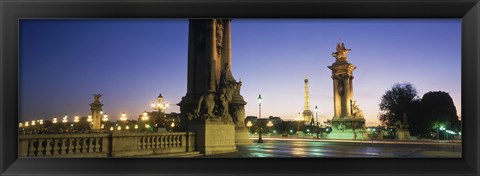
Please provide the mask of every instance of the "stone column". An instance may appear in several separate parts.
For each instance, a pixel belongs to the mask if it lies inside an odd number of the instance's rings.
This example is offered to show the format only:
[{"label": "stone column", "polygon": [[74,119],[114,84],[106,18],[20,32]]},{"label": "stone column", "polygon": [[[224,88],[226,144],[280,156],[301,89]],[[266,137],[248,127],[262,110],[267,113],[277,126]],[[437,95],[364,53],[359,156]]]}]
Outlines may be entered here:
[{"label": "stone column", "polygon": [[333,83],[333,90],[334,108],[334,117],[332,118],[339,118],[341,115],[341,107],[340,102],[341,104],[340,97],[338,90],[338,78],[334,75],[332,75]]},{"label": "stone column", "polygon": [[92,130],[100,130],[101,128],[101,113],[103,104],[99,101],[99,98],[103,95],[99,94],[95,94],[97,95],[94,95],[94,102],[90,104],[92,117],[93,119],[93,123]]},{"label": "stone column", "polygon": [[185,130],[196,134],[196,149],[205,155],[217,153],[222,153],[236,151],[235,138],[236,135],[235,126],[232,121],[232,112],[225,111],[230,109],[230,104],[239,110],[234,114],[241,114],[243,106],[241,102],[230,102],[231,92],[231,86],[236,84],[230,69],[231,56],[230,19],[191,19],[189,25],[188,74],[188,85],[187,94],[184,96],[179,104],[182,118],[181,128]]},{"label": "stone column", "polygon": [[344,101],[343,102],[343,108],[342,108],[344,111],[342,117],[351,117],[351,98],[350,79],[348,75],[345,75],[344,79],[345,91],[343,97]]}]

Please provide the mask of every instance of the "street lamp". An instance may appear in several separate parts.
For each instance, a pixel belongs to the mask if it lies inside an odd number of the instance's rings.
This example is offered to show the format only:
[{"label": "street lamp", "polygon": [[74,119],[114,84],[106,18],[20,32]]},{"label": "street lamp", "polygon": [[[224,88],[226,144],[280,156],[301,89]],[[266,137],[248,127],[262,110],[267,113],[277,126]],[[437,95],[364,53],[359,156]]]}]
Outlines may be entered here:
[{"label": "street lamp", "polygon": [[246,124],[249,130],[249,134],[250,133],[250,129],[253,124],[250,122],[252,121],[248,121],[247,124]]},{"label": "street lamp", "polygon": [[77,116],[74,117],[75,128],[74,129],[78,127],[77,124],[79,121],[79,117]]},{"label": "street lamp", "polygon": [[121,115],[120,120],[121,121],[125,124],[127,120],[126,114],[124,111]]},{"label": "street lamp", "polygon": [[103,122],[107,122],[108,120],[108,115],[106,114],[104,114],[102,120]]},{"label": "street lamp", "polygon": [[157,98],[157,103],[152,102],[151,105],[151,106],[153,110],[157,110],[159,112],[166,112],[167,108],[168,110],[169,104],[168,102],[164,103],[163,102],[164,99],[162,95],[160,94]]},{"label": "street lamp", "polygon": [[271,127],[273,126],[273,124],[270,120],[267,124],[267,125],[271,131]]},{"label": "street lamp", "polygon": [[257,99],[257,100],[259,104],[259,116],[258,121],[260,121],[256,124],[259,126],[259,137],[257,141],[257,143],[263,143],[262,136],[262,128],[260,124],[261,122],[261,104],[263,100],[260,94],[259,95]]},{"label": "street lamp", "polygon": [[315,111],[316,121],[316,138],[319,139],[319,127],[318,114],[318,110],[319,110],[316,104],[314,111]]},{"label": "street lamp", "polygon": [[91,131],[93,124],[93,119],[91,115],[88,115],[87,120],[88,123]]},{"label": "street lamp", "polygon": [[36,129],[35,124],[36,126],[36,121],[35,120],[31,121],[32,128],[35,130],[33,131],[35,135],[36,133]]},{"label": "street lamp", "polygon": [[58,122],[57,119],[58,118],[53,118],[53,119],[52,123],[55,124]]},{"label": "street lamp", "polygon": [[66,124],[68,121],[68,116],[66,115],[62,118],[62,122],[64,126],[64,132],[68,131],[67,130]]}]

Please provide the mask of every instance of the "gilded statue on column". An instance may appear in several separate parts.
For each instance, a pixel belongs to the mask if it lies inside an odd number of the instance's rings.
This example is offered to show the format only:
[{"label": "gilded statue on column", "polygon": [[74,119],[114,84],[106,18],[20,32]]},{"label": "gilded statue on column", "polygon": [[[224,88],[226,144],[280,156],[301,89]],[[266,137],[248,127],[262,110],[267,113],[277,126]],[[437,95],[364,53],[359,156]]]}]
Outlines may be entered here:
[{"label": "gilded statue on column", "polygon": [[332,55],[335,59],[336,57],[336,62],[345,61],[345,62],[349,60],[348,59],[346,56],[351,50],[352,49],[346,49],[344,43],[337,43],[336,50],[336,52],[333,52]]}]

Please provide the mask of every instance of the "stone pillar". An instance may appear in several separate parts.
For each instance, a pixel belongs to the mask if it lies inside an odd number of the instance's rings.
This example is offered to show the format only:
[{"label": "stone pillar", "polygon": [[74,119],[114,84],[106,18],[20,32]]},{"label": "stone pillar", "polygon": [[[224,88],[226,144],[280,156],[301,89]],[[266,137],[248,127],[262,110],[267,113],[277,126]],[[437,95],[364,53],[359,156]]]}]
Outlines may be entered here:
[{"label": "stone pillar", "polygon": [[[231,152],[236,150],[235,142],[237,138],[236,133],[237,125],[234,118],[244,118],[245,114],[243,108],[246,103],[239,93],[241,83],[235,81],[231,72],[231,36],[230,19],[191,19],[189,23],[188,74],[187,92],[179,104],[181,113],[181,129],[188,131],[195,132],[196,136],[196,148],[205,155],[219,153]],[[248,138],[249,137],[240,135],[238,139]]]},{"label": "stone pillar", "polygon": [[103,95],[99,94],[95,94],[97,95],[94,95],[94,102],[90,104],[92,117],[93,119],[93,123],[92,130],[96,130],[97,131],[101,130],[101,113],[103,104],[99,101],[99,98]]},{"label": "stone pillar", "polygon": [[340,118],[341,114],[341,109],[340,102],[341,104],[340,96],[338,90],[338,78],[333,75],[332,74],[333,84],[333,89],[334,107],[334,114],[333,118]]},{"label": "stone pillar", "polygon": [[349,63],[346,54],[351,50],[345,48],[344,43],[337,45],[337,51],[331,54],[336,58],[335,62],[330,66],[327,67],[332,70],[333,87],[334,106],[334,115],[332,119],[332,132],[328,136],[328,138],[335,139],[361,139],[365,138],[364,131],[363,127],[365,123],[365,119],[363,117],[353,117],[352,111],[353,89],[353,70],[357,69],[353,64]]}]

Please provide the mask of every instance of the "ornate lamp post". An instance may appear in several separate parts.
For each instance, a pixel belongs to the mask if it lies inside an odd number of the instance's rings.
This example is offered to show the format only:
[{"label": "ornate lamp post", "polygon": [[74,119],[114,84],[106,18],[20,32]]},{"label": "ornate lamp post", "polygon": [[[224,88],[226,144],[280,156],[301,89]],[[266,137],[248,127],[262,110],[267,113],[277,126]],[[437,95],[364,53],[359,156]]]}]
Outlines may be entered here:
[{"label": "ornate lamp post", "polygon": [[88,125],[89,123],[89,128],[92,129],[93,123],[93,119],[91,115],[88,115],[87,119]]},{"label": "ornate lamp post", "polygon": [[64,126],[64,132],[68,131],[67,130],[66,124],[67,125],[66,123],[68,122],[68,117],[69,116],[65,115],[62,120],[62,122]]},{"label": "ornate lamp post", "polygon": [[246,125],[248,127],[249,131],[250,134],[250,128],[251,128],[253,124],[250,122],[252,121],[248,121]]},{"label": "ornate lamp post", "polygon": [[268,125],[270,132],[271,130],[271,126],[272,128],[273,124],[270,120],[267,124],[267,127]]},{"label": "ornate lamp post", "polygon": [[36,126],[36,122],[34,119],[32,122],[31,120],[31,125],[33,129],[33,133],[36,134],[36,129],[35,124]]},{"label": "ornate lamp post", "polygon": [[173,120],[170,126],[171,126],[171,131],[172,133],[175,126],[175,122]]},{"label": "ornate lamp post", "polygon": [[75,124],[74,129],[77,129],[79,127],[77,125],[79,121],[79,117],[77,116],[74,117],[74,122]]},{"label": "ornate lamp post", "polygon": [[257,100],[259,104],[259,116],[257,126],[258,124],[259,130],[259,137],[257,141],[257,143],[263,143],[262,136],[262,128],[260,122],[261,124],[261,104],[263,100],[260,94],[259,95],[257,99]]},{"label": "ornate lamp post", "polygon": [[124,111],[121,115],[120,120],[121,121],[125,124],[123,125],[126,125],[127,117],[126,118],[126,114]]},{"label": "ornate lamp post", "polygon": [[318,110],[319,110],[316,104],[314,111],[315,111],[316,121],[316,138],[319,139],[319,129],[320,131],[319,127],[318,114]]},{"label": "ornate lamp post", "polygon": [[153,103],[152,101],[151,106],[153,110],[157,110],[159,112],[164,112],[168,109],[169,105],[169,103],[168,102],[164,103],[163,102],[163,96],[160,94],[157,98],[157,103]]},{"label": "ornate lamp post", "polygon": [[145,122],[149,120],[149,118],[148,113],[145,111],[144,111],[141,118],[142,122],[145,124],[145,128],[143,129],[146,129],[146,126],[147,122]]},{"label": "ornate lamp post", "polygon": [[103,122],[102,126],[105,126],[103,125],[107,124],[108,120],[108,115],[107,114],[103,114],[102,112],[103,116],[102,120]]}]

